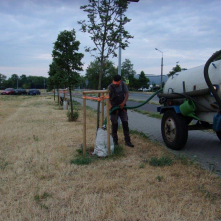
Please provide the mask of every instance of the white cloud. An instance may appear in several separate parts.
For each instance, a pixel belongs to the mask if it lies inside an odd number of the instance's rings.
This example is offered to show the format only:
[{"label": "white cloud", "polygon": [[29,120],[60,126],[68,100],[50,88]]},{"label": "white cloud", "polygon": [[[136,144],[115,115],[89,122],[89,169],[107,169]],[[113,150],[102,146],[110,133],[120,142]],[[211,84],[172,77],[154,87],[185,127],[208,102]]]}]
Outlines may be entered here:
[{"label": "white cloud", "polygon": [[41,60],[52,61],[52,55],[50,54],[40,54],[35,57],[34,58]]},{"label": "white cloud", "polygon": [[[158,48],[164,52],[164,73],[167,74],[175,65],[177,60],[181,66],[188,68],[204,64],[211,54],[220,49],[220,43],[221,33],[219,29],[221,22],[219,18],[221,6],[220,0],[212,0],[208,1],[204,0],[191,1],[175,0],[142,0],[137,3],[130,3],[128,10],[125,14],[133,20],[125,27],[134,37],[130,42],[129,48],[122,52],[122,63],[126,58],[131,60],[137,73],[144,70],[146,74],[160,74],[160,64],[161,54],[154,49]],[[81,43],[80,48],[80,52],[85,54],[83,60],[85,69],[94,58],[84,51],[84,46],[94,46],[88,35],[79,31],[80,27],[77,23],[78,20],[87,19],[87,14],[78,8],[82,5],[86,4],[88,0],[19,0],[9,0],[5,1],[0,1],[0,72],[4,74],[10,75],[14,73],[32,75],[40,73],[45,76],[47,76],[48,67],[52,60],[51,55],[53,44],[56,40],[60,31],[75,29],[77,38]],[[113,59],[117,67],[118,59]]]}]

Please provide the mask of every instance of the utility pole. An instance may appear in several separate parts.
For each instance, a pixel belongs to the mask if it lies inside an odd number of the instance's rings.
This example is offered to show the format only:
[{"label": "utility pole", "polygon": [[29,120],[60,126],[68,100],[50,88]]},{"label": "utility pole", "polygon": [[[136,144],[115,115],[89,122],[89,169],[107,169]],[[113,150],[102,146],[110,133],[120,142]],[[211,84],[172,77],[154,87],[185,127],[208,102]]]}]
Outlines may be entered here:
[{"label": "utility pole", "polygon": [[163,52],[156,48],[154,49],[162,53],[161,64],[161,87],[160,87],[162,90],[162,83],[163,69]]}]

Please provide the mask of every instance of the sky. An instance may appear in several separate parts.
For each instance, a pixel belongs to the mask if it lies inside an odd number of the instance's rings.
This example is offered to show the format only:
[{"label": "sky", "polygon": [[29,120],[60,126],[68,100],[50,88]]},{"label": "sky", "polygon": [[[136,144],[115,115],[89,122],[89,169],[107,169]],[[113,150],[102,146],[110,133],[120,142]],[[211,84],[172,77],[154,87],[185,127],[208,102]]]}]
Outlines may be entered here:
[{"label": "sky", "polygon": [[[130,40],[129,47],[122,51],[122,62],[129,58],[137,74],[143,71],[147,74],[161,75],[161,58],[163,54],[163,74],[168,74],[177,63],[183,68],[190,68],[205,64],[208,58],[215,52],[221,49],[221,21],[220,17],[221,5],[221,0],[141,0],[137,3],[131,2],[125,15],[132,20],[124,27],[134,38]],[[84,53],[84,57],[82,61],[84,64],[84,70],[80,75],[84,75],[87,67],[94,59],[90,54],[84,51],[85,46],[94,46],[88,34],[80,32],[80,26],[77,22],[80,20],[87,20],[87,13],[81,10],[80,6],[87,4],[89,0],[0,0],[0,73],[9,77],[13,74],[31,76],[41,76],[48,77],[49,66],[52,62],[52,56],[53,44],[56,40],[58,35],[61,31],[75,29],[76,33],[76,39],[81,42],[79,52]],[[114,59],[110,58],[114,63],[117,68],[118,65],[118,58]],[[155,50],[157,47],[160,51]]]}]

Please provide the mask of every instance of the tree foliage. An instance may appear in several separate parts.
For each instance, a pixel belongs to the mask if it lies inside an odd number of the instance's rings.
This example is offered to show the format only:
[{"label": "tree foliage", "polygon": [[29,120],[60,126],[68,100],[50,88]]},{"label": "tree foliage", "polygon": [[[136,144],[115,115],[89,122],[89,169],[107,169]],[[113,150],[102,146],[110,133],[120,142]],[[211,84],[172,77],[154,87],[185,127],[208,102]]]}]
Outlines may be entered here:
[{"label": "tree foliage", "polygon": [[[99,62],[97,59],[92,62],[91,62],[86,70],[85,81],[87,78],[88,82],[88,88],[92,89],[96,89],[97,87],[97,80],[99,76]],[[112,61],[106,60],[104,65],[103,66],[103,71],[102,69],[103,75],[101,85],[102,88],[107,88],[107,87],[112,81],[114,75],[117,74],[117,69],[114,65]]]},{"label": "tree foliage", "polygon": [[3,82],[7,79],[6,75],[0,73],[0,90],[3,86]]},{"label": "tree foliage", "polygon": [[139,81],[139,86],[142,87],[147,87],[147,85],[149,81],[149,80],[145,75],[144,71],[141,71],[140,75],[139,76],[138,83]]},{"label": "tree foliage", "polygon": [[171,69],[173,70],[169,72],[168,77],[172,76],[173,75],[177,72],[180,72],[182,70],[180,65],[177,64],[176,66]]},{"label": "tree foliage", "polygon": [[28,76],[24,75],[24,74],[19,77],[17,74],[12,74],[6,81],[6,79],[2,82],[1,87],[2,88],[17,88],[18,85],[18,88],[31,89],[29,88],[44,89],[47,83],[47,78],[42,76]]},{"label": "tree foliage", "polygon": [[59,72],[62,77],[62,83],[70,88],[76,85],[79,81],[79,75],[80,77],[79,71],[80,71],[84,70],[82,68],[83,64],[81,61],[84,55],[82,53],[78,53],[80,42],[76,40],[76,36],[74,28],[72,31],[64,31],[59,33],[57,40],[54,44],[54,48],[52,52],[53,60],[56,64],[58,72]]},{"label": "tree foliage", "polygon": [[128,79],[129,80],[129,84],[128,87],[131,88],[137,89],[139,86],[138,79],[135,78],[136,72],[133,68],[133,65],[129,59],[124,59],[126,60],[122,63],[121,70],[121,75],[124,80]]}]

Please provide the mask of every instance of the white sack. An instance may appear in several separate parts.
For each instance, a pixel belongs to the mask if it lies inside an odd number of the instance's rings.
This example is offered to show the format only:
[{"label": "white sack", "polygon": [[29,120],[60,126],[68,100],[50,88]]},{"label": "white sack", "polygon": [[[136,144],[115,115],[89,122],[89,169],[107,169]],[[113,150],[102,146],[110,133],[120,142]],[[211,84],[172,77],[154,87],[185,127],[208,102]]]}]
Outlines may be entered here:
[{"label": "white sack", "polygon": [[[102,129],[103,128],[99,128],[97,131],[97,134],[95,142],[95,146],[93,154],[95,154],[100,157],[106,157],[108,154],[107,137],[107,131]],[[114,145],[112,136],[110,136],[110,144],[111,154],[113,154],[114,150]]]}]

